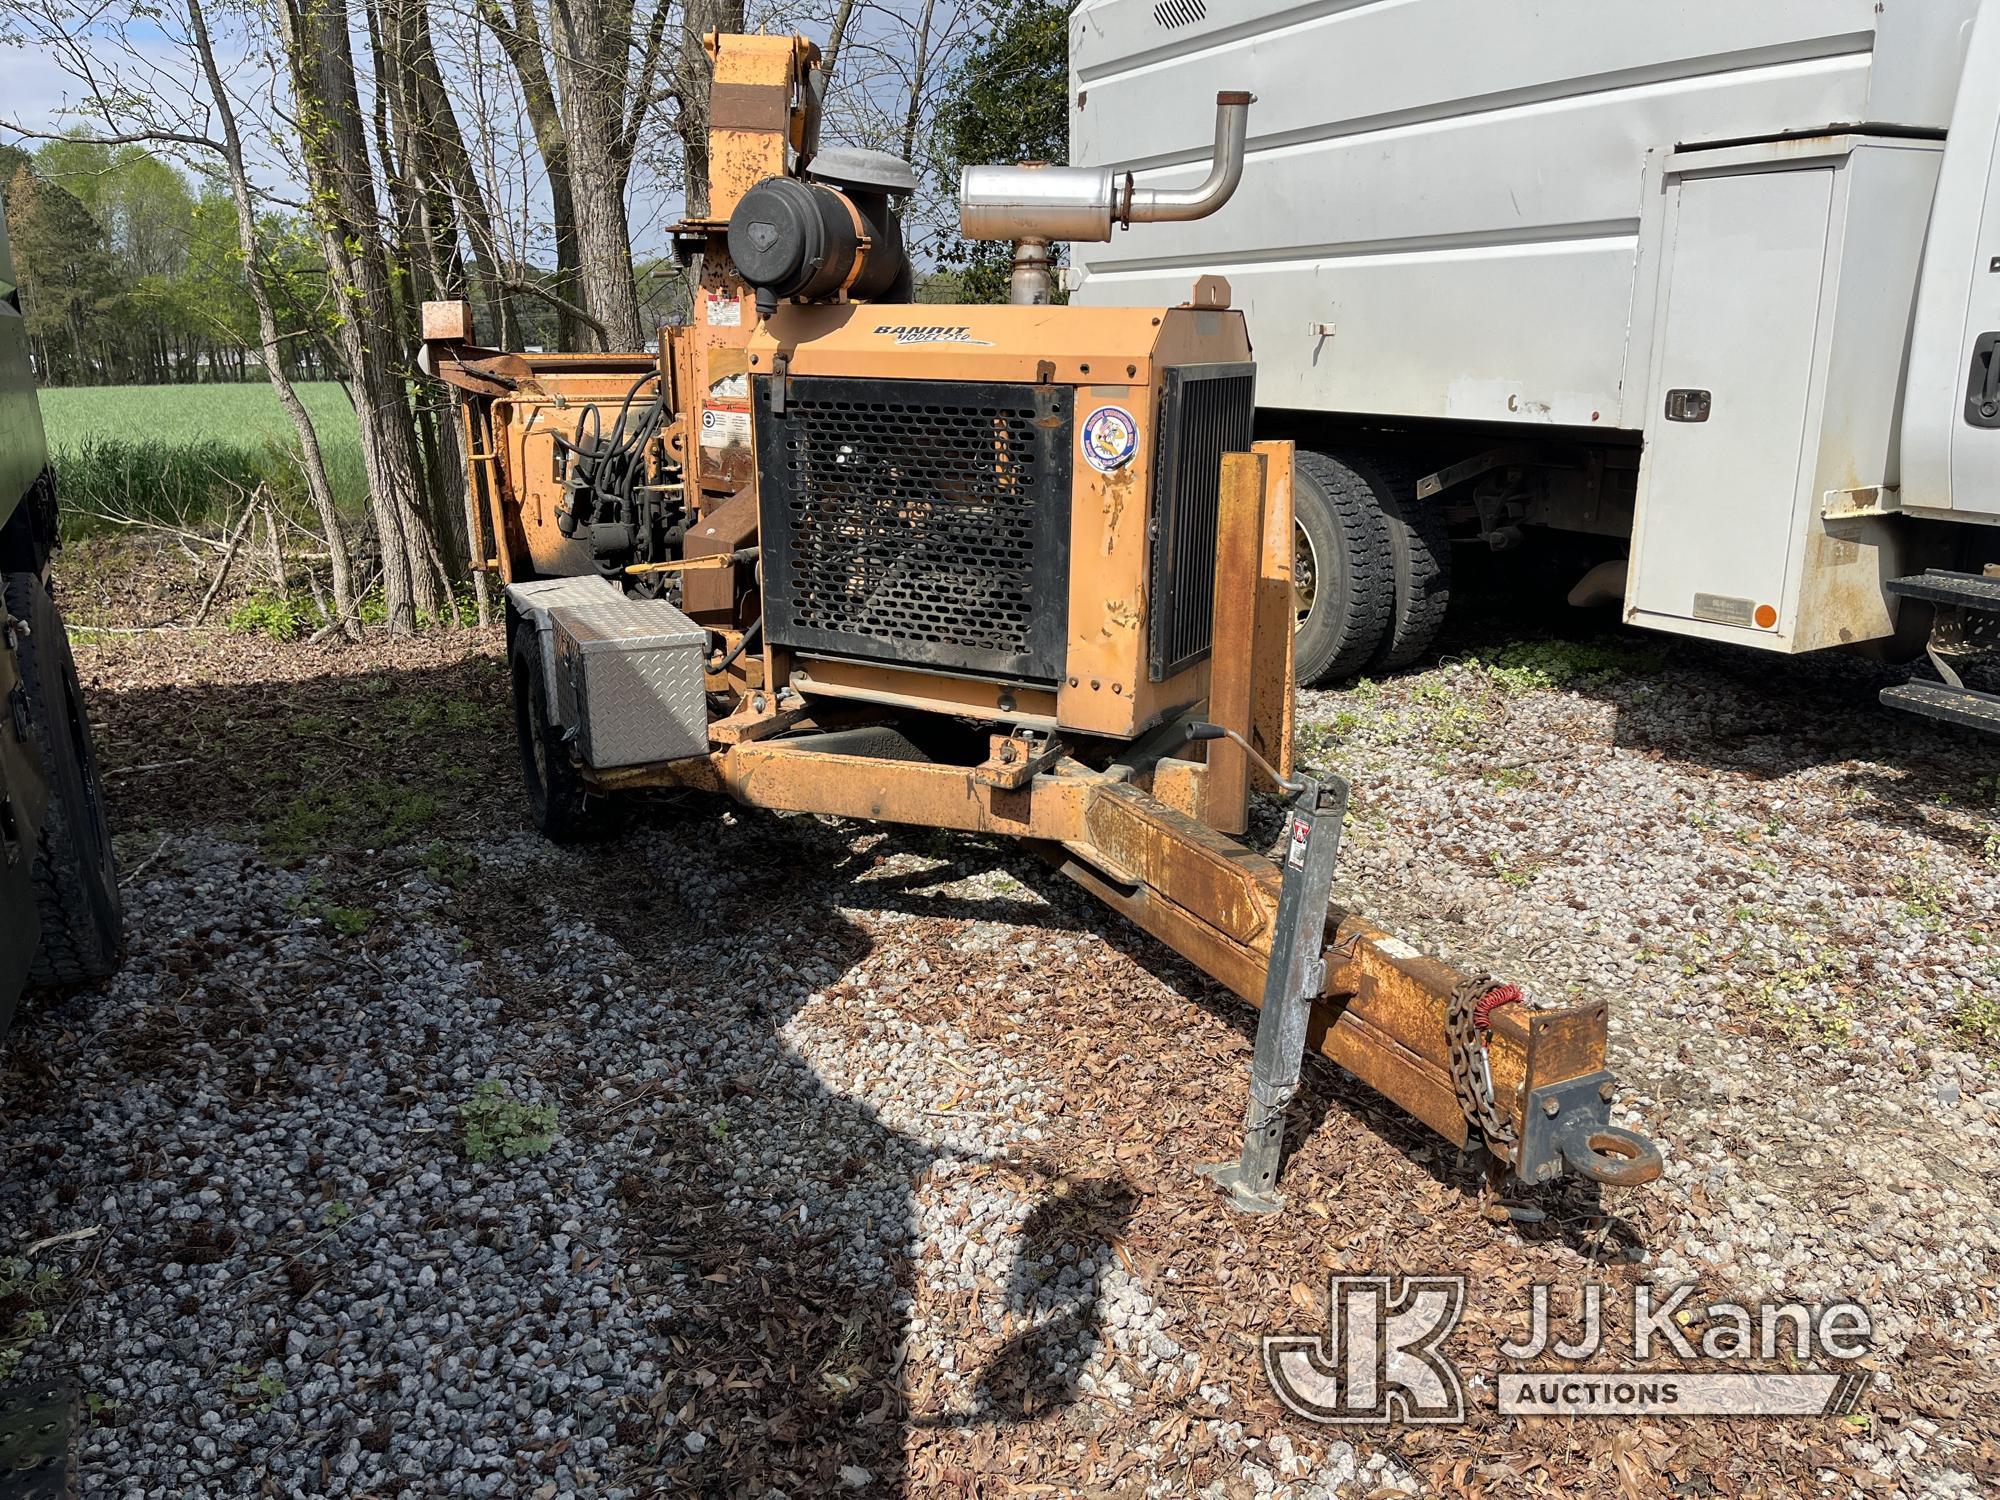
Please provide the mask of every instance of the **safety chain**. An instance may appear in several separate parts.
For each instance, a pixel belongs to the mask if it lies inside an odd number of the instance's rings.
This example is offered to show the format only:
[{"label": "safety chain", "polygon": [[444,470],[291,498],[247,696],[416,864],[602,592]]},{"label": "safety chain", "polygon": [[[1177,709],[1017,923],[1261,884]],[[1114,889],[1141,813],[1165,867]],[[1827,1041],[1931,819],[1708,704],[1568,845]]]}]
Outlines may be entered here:
[{"label": "safety chain", "polygon": [[1490,1031],[1490,1015],[1499,1005],[1519,1002],[1519,991],[1511,986],[1499,986],[1490,974],[1469,975],[1454,987],[1447,1008],[1446,1026],[1453,1082],[1459,1105],[1472,1128],[1490,1145],[1512,1147],[1516,1136],[1495,1101],[1484,1033]]}]

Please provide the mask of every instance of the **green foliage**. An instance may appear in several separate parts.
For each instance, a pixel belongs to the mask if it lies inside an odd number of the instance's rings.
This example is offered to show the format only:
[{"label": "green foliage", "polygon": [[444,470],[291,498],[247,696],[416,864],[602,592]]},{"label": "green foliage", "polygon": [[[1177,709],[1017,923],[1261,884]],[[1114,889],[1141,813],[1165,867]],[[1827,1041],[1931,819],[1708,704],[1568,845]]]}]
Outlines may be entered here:
[{"label": "green foliage", "polygon": [[1966,1041],[1983,1050],[2000,1050],[2000,1000],[1989,994],[1965,994],[1952,1017],[1953,1029]]},{"label": "green foliage", "polygon": [[[940,173],[953,182],[962,166],[1027,161],[1062,163],[1068,161],[1068,24],[1072,0],[984,0],[987,33],[955,70],[945,89],[934,128],[933,145]],[[940,258],[951,265],[959,298],[972,303],[1005,301],[1008,293],[1010,250],[1006,244],[962,242],[955,234],[941,235]]]},{"label": "green foliage", "polygon": [[35,1268],[23,1257],[0,1257],[0,1384],[6,1384],[16,1372],[30,1344],[48,1331],[49,1321],[46,1309],[60,1299],[63,1278],[53,1270]]},{"label": "green foliage", "polygon": [[459,1105],[466,1158],[476,1163],[488,1163],[497,1157],[509,1161],[544,1155],[553,1145],[558,1133],[558,1112],[553,1104],[528,1104],[514,1098],[503,1083],[492,1079],[479,1084],[471,1098]]},{"label": "green foliage", "polygon": [[239,633],[260,633],[280,641],[293,640],[298,636],[306,621],[295,600],[267,593],[258,593],[244,600],[229,611],[225,619],[228,630]]},{"label": "green foliage", "polygon": [[1948,886],[1936,877],[1927,863],[1919,862],[1915,868],[1896,877],[1894,887],[1904,913],[1929,931],[1943,930],[1952,904],[1952,894]]},{"label": "green foliage", "polygon": [[241,1364],[231,1366],[227,1388],[228,1394],[237,1404],[259,1411],[268,1410],[273,1401],[287,1390],[283,1377],[271,1371],[257,1371]]},{"label": "green foliage", "polygon": [[[45,142],[31,154],[12,147],[0,151],[0,187],[5,189],[26,328],[44,386],[243,380],[257,373],[247,352],[258,338],[241,254],[234,198],[219,180],[190,181],[179,169],[138,145],[109,146],[76,137]],[[314,237],[294,217],[272,213],[259,222],[265,276],[283,327],[308,335],[288,341],[286,363],[296,377],[318,369],[323,338],[331,329],[322,259]]]},{"label": "green foliage", "polygon": [[1478,658],[1497,685],[1513,695],[1609,681],[1620,677],[1658,674],[1667,658],[1662,647],[1612,639],[1586,643],[1553,640],[1513,642],[1483,654]]},{"label": "green foliage", "polygon": [[372,926],[377,917],[376,910],[365,908],[328,904],[319,909],[325,921],[338,932],[349,937],[359,936]]},{"label": "green foliage", "polygon": [[383,848],[405,843],[425,831],[437,816],[438,802],[432,793],[375,777],[352,782],[335,781],[318,783],[286,801],[262,827],[264,842],[275,853],[296,859],[317,853],[332,843],[348,844],[365,837],[372,847]]},{"label": "green foliage", "polygon": [[420,860],[424,869],[431,878],[441,884],[454,887],[464,884],[478,871],[479,865],[475,855],[461,846],[440,840],[427,845],[421,853]]}]

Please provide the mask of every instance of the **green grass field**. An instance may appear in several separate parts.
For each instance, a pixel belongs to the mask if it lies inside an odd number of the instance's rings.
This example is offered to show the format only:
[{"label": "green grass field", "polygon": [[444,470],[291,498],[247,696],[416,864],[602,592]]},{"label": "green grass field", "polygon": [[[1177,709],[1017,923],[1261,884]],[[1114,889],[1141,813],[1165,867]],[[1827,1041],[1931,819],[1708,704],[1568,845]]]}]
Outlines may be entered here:
[{"label": "green grass field", "polygon": [[[117,524],[111,516],[199,525],[226,517],[241,503],[238,495],[264,482],[285,505],[304,505],[306,493],[291,425],[266,382],[242,384],[104,387],[44,390],[40,398],[64,509],[66,534],[78,537]],[[337,501],[351,514],[363,507],[367,492],[355,416],[344,390],[334,382],[300,384],[298,390],[313,418]]]}]

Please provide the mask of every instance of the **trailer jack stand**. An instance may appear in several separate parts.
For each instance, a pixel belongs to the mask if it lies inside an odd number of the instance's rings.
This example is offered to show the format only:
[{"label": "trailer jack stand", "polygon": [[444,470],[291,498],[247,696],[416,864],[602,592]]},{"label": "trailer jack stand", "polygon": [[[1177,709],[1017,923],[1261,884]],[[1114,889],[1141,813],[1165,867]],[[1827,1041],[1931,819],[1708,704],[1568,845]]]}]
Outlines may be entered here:
[{"label": "trailer jack stand", "polygon": [[1255,1039],[1243,1145],[1239,1160],[1200,1168],[1228,1194],[1233,1206],[1244,1212],[1273,1213],[1282,1208],[1284,1199],[1275,1186],[1282,1159],[1285,1111],[1298,1089],[1312,1006],[1326,981],[1323,948],[1332,877],[1350,788],[1346,781],[1334,776],[1324,785],[1304,777],[1290,805],[1280,896],[1273,929],[1271,955]]}]

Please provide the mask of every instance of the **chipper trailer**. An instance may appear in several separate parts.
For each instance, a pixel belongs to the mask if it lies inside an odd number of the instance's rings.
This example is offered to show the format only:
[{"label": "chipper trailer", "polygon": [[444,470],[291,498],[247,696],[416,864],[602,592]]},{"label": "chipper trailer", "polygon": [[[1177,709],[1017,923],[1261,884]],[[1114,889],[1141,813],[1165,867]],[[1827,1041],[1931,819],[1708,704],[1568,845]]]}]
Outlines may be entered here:
[{"label": "chipper trailer", "polygon": [[[1240,174],[1248,95],[1222,94],[1210,177],[1188,191],[1138,190],[1109,174],[1030,166],[974,169],[961,196],[967,234],[1015,241],[1012,306],[914,306],[896,212],[915,182],[907,164],[873,152],[817,148],[818,50],[804,38],[712,35],[711,212],[675,228],[694,297],[691,324],[662,328],[657,353],[528,355],[475,348],[466,303],[427,305],[423,367],[463,393],[473,564],[506,583],[515,718],[533,818],[554,839],[581,836],[614,798],[653,788],[723,794],[752,807],[1021,837],[1104,902],[1260,1009],[1242,1156],[1213,1172],[1243,1209],[1275,1208],[1284,1114],[1308,1047],[1337,1062],[1455,1144],[1486,1151],[1494,1186],[1545,1184],[1571,1173],[1618,1186],[1652,1181],[1662,1164],[1652,1143],[1611,1123],[1604,1004],[1534,1010],[1488,976],[1464,975],[1328,901],[1347,787],[1293,765],[1292,448],[1251,439],[1255,375],[1244,321],[1215,277],[1176,306],[1088,309],[1047,306],[1050,242],[1221,209]],[[1254,787],[1284,798],[1287,820],[1276,862],[1239,843]]]}]

